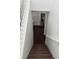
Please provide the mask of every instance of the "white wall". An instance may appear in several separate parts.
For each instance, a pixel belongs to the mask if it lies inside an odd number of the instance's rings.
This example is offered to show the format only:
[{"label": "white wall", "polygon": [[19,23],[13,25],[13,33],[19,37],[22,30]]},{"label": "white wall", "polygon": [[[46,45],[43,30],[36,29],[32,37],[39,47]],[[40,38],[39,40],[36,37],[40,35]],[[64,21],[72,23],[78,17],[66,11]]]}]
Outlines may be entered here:
[{"label": "white wall", "polygon": [[31,0],[32,6],[31,10],[32,8],[32,10],[43,11],[48,11],[49,4],[48,6],[49,0]]},{"label": "white wall", "polygon": [[58,40],[59,42],[59,5],[58,7],[59,1],[57,0],[50,0],[49,3],[49,7],[50,11],[47,25],[47,28],[46,37],[47,35],[46,40],[46,44],[48,47],[51,53],[54,57],[55,59],[59,59],[59,47],[58,42],[59,44]]},{"label": "white wall", "polygon": [[24,9],[25,6],[24,5],[24,0],[20,0],[20,18],[22,21]]},{"label": "white wall", "polygon": [[23,54],[23,58],[21,59],[26,59],[27,58],[30,51],[33,45],[33,21],[31,16],[31,12],[30,11],[29,17],[27,23],[28,21],[27,25],[26,34],[26,36],[24,44]]},{"label": "white wall", "polygon": [[58,6],[59,2],[58,0],[50,0],[49,3],[50,1],[49,5],[51,5],[49,7],[50,11],[49,16],[47,28],[47,35],[51,36],[51,38],[52,36],[54,40],[58,41],[59,39],[58,40],[59,36],[58,38],[59,34],[59,4]]},{"label": "white wall", "polygon": [[40,25],[41,19],[40,12],[36,11],[33,11],[32,14],[33,24],[36,25]]},{"label": "white wall", "polygon": [[22,20],[21,24],[22,24],[20,28],[20,39],[21,39],[20,43],[21,41],[20,46],[20,58],[22,59],[26,59],[28,55],[31,48],[32,48],[33,42],[33,29],[32,22],[33,24],[31,17],[32,19],[31,15],[30,11],[31,13],[30,8],[30,0],[23,0],[22,2],[21,0],[21,5],[20,9],[21,13],[20,11],[21,16],[20,16]]},{"label": "white wall", "polygon": [[45,42],[49,49],[51,53],[55,59],[59,59],[59,47],[58,42],[55,41],[48,37],[46,38],[46,42]]}]

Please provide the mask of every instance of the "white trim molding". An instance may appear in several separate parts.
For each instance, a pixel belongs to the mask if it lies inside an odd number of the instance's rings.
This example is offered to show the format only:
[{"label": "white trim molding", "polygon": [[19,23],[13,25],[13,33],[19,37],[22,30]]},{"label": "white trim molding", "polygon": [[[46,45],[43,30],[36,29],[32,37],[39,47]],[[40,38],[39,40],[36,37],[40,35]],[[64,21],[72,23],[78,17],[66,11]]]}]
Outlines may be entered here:
[{"label": "white trim molding", "polygon": [[56,41],[59,45],[59,40],[54,37],[50,36],[51,35],[46,35],[46,37],[51,38],[49,39]]}]

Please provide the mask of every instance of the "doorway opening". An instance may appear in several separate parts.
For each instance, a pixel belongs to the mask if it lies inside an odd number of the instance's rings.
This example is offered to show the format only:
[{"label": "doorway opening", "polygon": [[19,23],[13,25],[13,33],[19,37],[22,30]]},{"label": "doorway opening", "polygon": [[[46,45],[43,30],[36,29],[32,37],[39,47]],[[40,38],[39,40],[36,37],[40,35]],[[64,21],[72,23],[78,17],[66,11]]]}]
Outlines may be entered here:
[{"label": "doorway opening", "polygon": [[46,11],[32,11],[32,15],[33,23],[33,29],[34,39],[33,37],[34,41],[34,44],[45,44],[45,36],[46,28],[48,17],[48,12]]}]

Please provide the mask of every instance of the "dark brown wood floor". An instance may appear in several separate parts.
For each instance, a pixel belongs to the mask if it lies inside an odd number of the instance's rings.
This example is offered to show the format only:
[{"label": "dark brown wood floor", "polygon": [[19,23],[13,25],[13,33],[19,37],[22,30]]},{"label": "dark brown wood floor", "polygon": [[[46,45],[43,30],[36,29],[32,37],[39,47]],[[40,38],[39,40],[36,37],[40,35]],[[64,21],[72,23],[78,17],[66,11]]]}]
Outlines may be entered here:
[{"label": "dark brown wood floor", "polygon": [[29,54],[28,59],[54,59],[48,49],[46,45],[45,44],[45,36],[43,35],[44,29],[44,27],[40,26],[34,26],[34,45]]}]

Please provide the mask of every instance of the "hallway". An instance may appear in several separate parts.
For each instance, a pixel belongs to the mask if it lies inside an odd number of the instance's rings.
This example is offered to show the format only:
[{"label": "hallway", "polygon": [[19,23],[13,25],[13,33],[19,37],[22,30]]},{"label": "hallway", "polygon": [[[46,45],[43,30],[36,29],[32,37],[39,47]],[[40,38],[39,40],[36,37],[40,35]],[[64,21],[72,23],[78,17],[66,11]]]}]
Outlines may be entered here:
[{"label": "hallway", "polygon": [[21,31],[21,37],[20,35],[21,39],[21,59],[59,59],[59,13],[58,0],[49,0],[51,1],[47,0],[24,0],[20,3],[22,4],[21,7],[21,29],[20,27]]},{"label": "hallway", "polygon": [[34,45],[31,50],[29,54],[28,59],[55,59],[53,58],[52,57],[52,56],[47,47],[45,44],[45,35],[43,34],[44,32],[44,26],[40,26],[42,25],[38,26],[37,25],[35,26],[34,24],[33,28],[34,32]]}]

